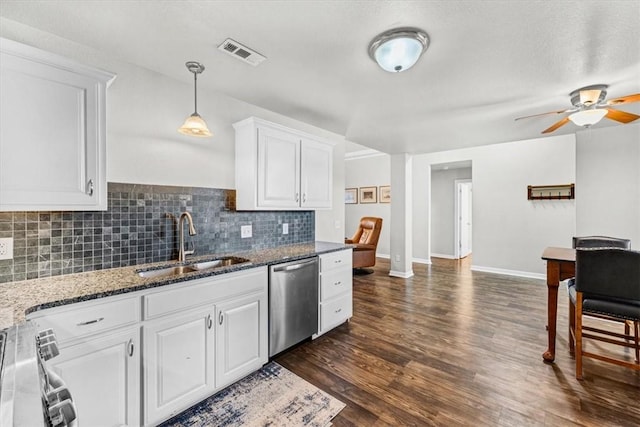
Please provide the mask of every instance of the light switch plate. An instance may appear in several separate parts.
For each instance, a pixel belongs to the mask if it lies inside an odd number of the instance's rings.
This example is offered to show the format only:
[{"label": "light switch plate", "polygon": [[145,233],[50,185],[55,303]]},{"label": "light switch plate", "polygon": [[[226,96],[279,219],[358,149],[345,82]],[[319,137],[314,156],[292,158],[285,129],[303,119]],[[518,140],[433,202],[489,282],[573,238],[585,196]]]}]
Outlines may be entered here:
[{"label": "light switch plate", "polygon": [[252,226],[250,223],[249,225],[245,225],[241,226],[241,238],[248,238],[252,237]]},{"label": "light switch plate", "polygon": [[282,234],[286,235],[289,232],[288,223],[283,223],[282,226]]},{"label": "light switch plate", "polygon": [[13,238],[0,238],[0,260],[6,260],[13,259]]}]

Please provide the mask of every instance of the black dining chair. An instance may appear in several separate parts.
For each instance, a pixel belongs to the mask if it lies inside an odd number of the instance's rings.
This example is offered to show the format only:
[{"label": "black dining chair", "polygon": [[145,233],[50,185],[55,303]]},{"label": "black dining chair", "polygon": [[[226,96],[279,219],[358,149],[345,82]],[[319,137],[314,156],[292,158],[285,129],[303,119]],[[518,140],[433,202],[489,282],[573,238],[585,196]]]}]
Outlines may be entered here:
[{"label": "black dining chair", "polygon": [[[573,237],[572,242],[572,248],[587,248],[608,247],[630,249],[631,247],[631,241],[627,239],[595,235],[597,236],[589,236]],[[574,306],[570,300],[569,309],[569,346],[570,354],[573,355],[574,351],[573,341],[571,338],[571,331],[573,330],[575,318]],[[638,327],[633,322],[625,322],[624,328],[625,334],[629,335],[631,326]],[[572,278],[567,281],[567,291],[575,284],[575,278]]]},{"label": "black dining chair", "polygon": [[[592,358],[637,370],[640,370],[640,345],[639,334],[640,314],[640,252],[621,248],[576,248],[576,268],[575,285],[569,288],[569,299],[575,315],[570,340],[573,345],[576,364],[576,379],[582,379],[583,357]],[[635,361],[600,352],[596,353],[585,349],[585,340],[592,340],[629,348],[635,350]],[[631,321],[634,326],[634,335],[616,333],[602,327],[587,326],[583,324],[583,318],[586,315],[624,323]]]}]

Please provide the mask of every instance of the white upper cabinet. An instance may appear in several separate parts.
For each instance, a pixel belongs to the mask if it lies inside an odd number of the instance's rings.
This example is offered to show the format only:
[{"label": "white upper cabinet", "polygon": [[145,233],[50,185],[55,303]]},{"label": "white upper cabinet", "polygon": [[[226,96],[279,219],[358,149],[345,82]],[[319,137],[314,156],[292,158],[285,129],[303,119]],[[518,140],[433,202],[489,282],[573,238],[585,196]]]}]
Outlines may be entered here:
[{"label": "white upper cabinet", "polygon": [[252,117],[234,124],[236,139],[236,206],[238,210],[312,210],[332,207],[333,165],[333,144],[318,137],[263,120]]},{"label": "white upper cabinet", "polygon": [[78,64],[62,57],[9,40],[0,38],[0,143],[0,211],[43,210],[107,210],[105,122],[106,111],[106,88],[115,75]]}]

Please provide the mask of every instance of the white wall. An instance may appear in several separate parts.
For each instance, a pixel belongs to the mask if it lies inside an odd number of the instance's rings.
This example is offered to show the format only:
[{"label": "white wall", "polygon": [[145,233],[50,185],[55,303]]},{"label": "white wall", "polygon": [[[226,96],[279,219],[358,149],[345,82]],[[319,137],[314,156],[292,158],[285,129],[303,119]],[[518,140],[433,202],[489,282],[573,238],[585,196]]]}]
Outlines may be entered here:
[{"label": "white wall", "polygon": [[[575,200],[543,201],[527,201],[527,185],[563,184],[575,182],[575,135],[560,136],[499,144],[460,150],[414,156],[414,170],[429,170],[431,164],[472,160],[473,200],[473,265],[475,269],[510,273],[542,275],[546,270],[540,256],[546,246],[568,246],[575,231]],[[429,207],[423,204],[414,206],[414,219],[420,224],[423,218],[430,218]],[[427,243],[431,238],[429,228],[423,225],[419,228],[414,227],[415,239]],[[414,257],[426,258],[430,256],[428,245],[414,246]],[[430,184],[430,177],[423,173],[423,177],[414,175],[414,180],[419,179]],[[414,194],[414,197],[424,197],[424,194]],[[438,224],[430,224],[433,229]]]},{"label": "white wall", "polygon": [[455,180],[460,179],[472,179],[472,168],[457,168],[447,170],[432,170],[431,187],[431,219],[432,223],[431,232],[431,255],[441,255],[447,257],[453,257],[455,254],[455,205],[456,195]]},{"label": "white wall", "polygon": [[[390,157],[385,154],[372,157],[353,159],[345,161],[345,174],[344,187],[340,190],[344,195],[344,188],[356,188],[372,186],[378,187],[390,184]],[[379,217],[383,219],[383,226],[378,244],[377,255],[389,257],[390,251],[390,204],[383,204],[379,203],[371,204],[359,204],[345,204],[345,237],[351,237],[357,228],[361,217],[368,216]]]},{"label": "white wall", "polygon": [[[193,110],[193,79],[183,63],[194,58],[175,58],[184,71],[189,83],[175,80],[143,68],[124,62],[88,47],[0,17],[0,36],[65,56],[87,65],[107,70],[118,75],[108,91],[107,128],[107,181],[116,182],[222,188],[235,188],[234,132],[231,124],[252,115],[322,136],[337,143],[334,153],[334,210],[316,212],[316,236],[317,240],[344,241],[344,212],[343,199],[344,177],[344,137],[211,91],[198,87],[198,110],[215,136],[203,139],[189,137],[179,134],[176,130]],[[215,65],[201,58],[207,68],[198,80],[215,78]]]},{"label": "white wall", "polygon": [[640,248],[640,124],[629,124],[602,128],[588,129],[577,133],[576,208],[576,234],[580,236],[591,235],[604,235],[631,239],[633,249]]}]

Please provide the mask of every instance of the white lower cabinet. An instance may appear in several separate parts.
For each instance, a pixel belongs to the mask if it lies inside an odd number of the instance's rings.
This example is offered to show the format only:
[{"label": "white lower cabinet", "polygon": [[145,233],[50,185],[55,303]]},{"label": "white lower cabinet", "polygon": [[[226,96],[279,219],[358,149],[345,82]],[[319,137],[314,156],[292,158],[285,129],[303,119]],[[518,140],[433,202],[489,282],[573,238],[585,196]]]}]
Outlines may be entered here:
[{"label": "white lower cabinet", "polygon": [[48,363],[54,371],[63,378],[72,394],[77,409],[78,425],[95,427],[108,426],[140,426],[140,331],[139,327],[130,327],[111,334],[107,334],[72,345],[60,347],[60,355],[52,359]]},{"label": "white lower cabinet", "polygon": [[144,356],[143,360],[145,384],[145,425],[152,425],[176,414],[214,392],[214,337],[213,322],[214,310],[211,306],[192,310],[178,315],[167,316],[157,320],[147,322],[143,328],[144,344]]},{"label": "white lower cabinet", "polygon": [[321,335],[350,319],[353,313],[352,274],[352,249],[344,250],[320,255],[320,276],[319,331],[314,337]]},{"label": "white lower cabinet", "polygon": [[266,293],[255,293],[245,297],[234,299],[216,306],[216,312],[216,389],[222,388],[258,369],[267,362],[268,339],[266,329],[262,325],[267,325],[268,319],[267,297]]},{"label": "white lower cabinet", "polygon": [[143,378],[144,390],[143,417],[145,426],[154,426],[179,413],[230,384],[259,369],[268,361],[268,319],[267,304],[268,272],[265,266],[158,288],[143,295]]}]

